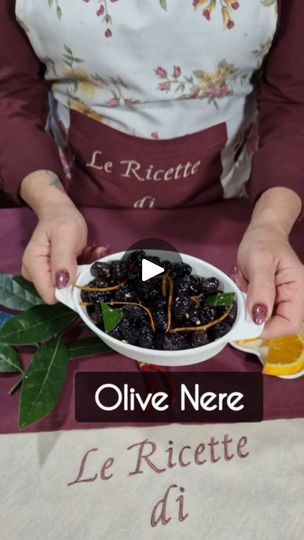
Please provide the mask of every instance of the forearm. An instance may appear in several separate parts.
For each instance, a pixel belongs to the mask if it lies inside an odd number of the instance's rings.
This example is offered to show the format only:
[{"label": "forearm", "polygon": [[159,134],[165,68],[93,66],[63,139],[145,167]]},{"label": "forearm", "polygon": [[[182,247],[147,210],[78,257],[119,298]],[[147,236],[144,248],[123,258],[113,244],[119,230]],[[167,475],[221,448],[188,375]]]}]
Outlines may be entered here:
[{"label": "forearm", "polygon": [[255,205],[250,224],[250,227],[272,228],[274,227],[283,234],[288,236],[301,211],[302,206],[302,202],[299,196],[293,191],[287,188],[281,187],[275,187],[264,192],[258,200]]},{"label": "forearm", "polygon": [[21,185],[20,194],[22,198],[34,211],[39,216],[45,209],[55,206],[74,206],[73,202],[66,193],[60,180],[56,174],[50,171],[44,170],[37,171],[25,177]]},{"label": "forearm", "polygon": [[[48,86],[43,76],[44,67],[36,56],[25,33],[17,22],[15,14],[15,1],[9,0],[0,0],[0,19],[1,23],[0,40],[0,152],[1,188],[20,205],[20,184],[22,179],[31,175],[31,171],[37,171],[44,169],[50,170],[63,177],[63,170],[57,146],[53,138],[45,129],[49,112],[48,103]],[[38,181],[43,181],[39,176]]]}]

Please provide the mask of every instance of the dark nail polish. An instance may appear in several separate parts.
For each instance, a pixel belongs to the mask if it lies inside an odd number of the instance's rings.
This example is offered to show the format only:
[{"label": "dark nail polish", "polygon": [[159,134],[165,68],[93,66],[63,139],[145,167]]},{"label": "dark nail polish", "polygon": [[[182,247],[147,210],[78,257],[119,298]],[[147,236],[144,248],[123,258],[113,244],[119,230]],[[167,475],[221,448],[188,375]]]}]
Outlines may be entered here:
[{"label": "dark nail polish", "polygon": [[252,316],[255,323],[256,324],[260,325],[266,322],[268,310],[266,305],[262,304],[255,304],[252,309]]},{"label": "dark nail polish", "polygon": [[55,277],[56,287],[57,289],[61,289],[65,288],[68,285],[70,277],[69,272],[66,270],[59,270],[61,271],[57,271]]}]

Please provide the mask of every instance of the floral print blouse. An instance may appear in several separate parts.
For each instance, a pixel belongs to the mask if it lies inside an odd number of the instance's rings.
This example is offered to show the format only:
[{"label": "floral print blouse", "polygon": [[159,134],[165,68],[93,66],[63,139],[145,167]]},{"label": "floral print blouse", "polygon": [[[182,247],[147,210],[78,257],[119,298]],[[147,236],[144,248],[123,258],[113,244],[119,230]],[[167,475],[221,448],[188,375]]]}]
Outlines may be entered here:
[{"label": "floral print blouse", "polygon": [[[226,139],[220,154],[221,164],[220,182],[226,198],[244,195],[246,183],[252,171],[253,197],[271,185],[287,185],[298,191],[304,168],[303,114],[304,104],[304,69],[295,58],[304,45],[303,30],[304,8],[300,0],[146,0],[16,0],[15,11],[10,0],[2,0],[0,12],[3,29],[0,39],[0,105],[1,128],[0,137],[0,175],[6,190],[14,194],[26,173],[46,167],[68,177],[69,167],[64,150],[73,110],[92,120],[92,126],[100,123],[127,135],[160,142],[197,133],[222,124],[226,126]],[[31,140],[31,156],[22,149],[25,140]],[[6,155],[13,155],[20,157],[18,163],[8,164]],[[49,104],[46,111],[45,93],[49,91]],[[41,77],[41,66],[45,66],[45,72]]]}]

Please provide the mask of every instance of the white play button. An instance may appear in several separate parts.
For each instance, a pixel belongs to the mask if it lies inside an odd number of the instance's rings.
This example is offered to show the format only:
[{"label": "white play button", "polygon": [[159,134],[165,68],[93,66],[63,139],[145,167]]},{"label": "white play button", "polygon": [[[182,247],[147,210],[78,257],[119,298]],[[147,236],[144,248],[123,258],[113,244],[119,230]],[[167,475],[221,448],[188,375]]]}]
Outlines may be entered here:
[{"label": "white play button", "polygon": [[164,272],[164,268],[146,259],[142,259],[142,281],[146,281]]}]

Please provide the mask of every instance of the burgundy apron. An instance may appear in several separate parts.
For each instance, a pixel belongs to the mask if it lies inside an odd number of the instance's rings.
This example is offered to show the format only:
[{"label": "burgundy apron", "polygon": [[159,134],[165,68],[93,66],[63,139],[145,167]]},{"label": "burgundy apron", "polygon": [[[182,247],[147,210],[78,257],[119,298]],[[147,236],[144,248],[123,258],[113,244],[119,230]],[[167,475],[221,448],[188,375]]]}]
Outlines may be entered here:
[{"label": "burgundy apron", "polygon": [[162,140],[146,139],[126,134],[75,111],[71,111],[71,121],[68,137],[69,147],[73,157],[72,177],[68,190],[70,196],[78,205],[111,208],[157,208],[190,207],[211,203],[223,198],[223,191],[220,179],[222,171],[221,152],[225,147],[227,139],[226,124],[223,123],[196,133],[172,139]]}]

